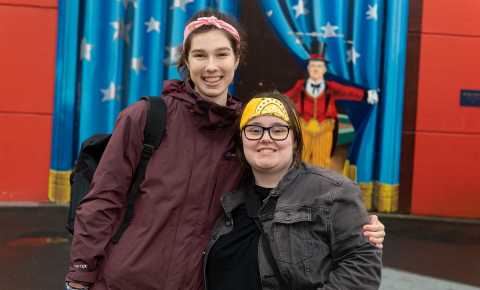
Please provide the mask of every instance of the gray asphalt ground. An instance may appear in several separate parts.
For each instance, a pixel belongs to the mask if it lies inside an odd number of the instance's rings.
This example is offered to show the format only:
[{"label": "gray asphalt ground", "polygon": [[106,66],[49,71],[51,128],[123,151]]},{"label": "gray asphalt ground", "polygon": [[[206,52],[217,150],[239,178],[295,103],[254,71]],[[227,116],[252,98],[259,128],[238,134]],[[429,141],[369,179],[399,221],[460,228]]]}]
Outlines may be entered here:
[{"label": "gray asphalt ground", "polygon": [[[381,290],[463,290],[480,289],[480,221],[443,220],[399,215],[381,215],[380,218],[387,228],[387,238],[384,244],[384,268]],[[63,289],[63,278],[65,274],[69,249],[69,237],[64,228],[67,209],[63,207],[21,203],[14,206],[0,205],[0,290],[42,290]]]}]

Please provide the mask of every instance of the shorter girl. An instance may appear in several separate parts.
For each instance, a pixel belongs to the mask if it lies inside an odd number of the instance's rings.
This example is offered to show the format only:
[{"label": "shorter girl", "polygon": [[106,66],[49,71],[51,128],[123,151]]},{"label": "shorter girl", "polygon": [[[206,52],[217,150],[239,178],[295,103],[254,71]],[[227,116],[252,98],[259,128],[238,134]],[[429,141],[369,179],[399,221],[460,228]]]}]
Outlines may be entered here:
[{"label": "shorter girl", "polygon": [[224,214],[216,223],[205,259],[206,290],[259,289],[378,289],[381,280],[382,250],[371,245],[362,234],[362,226],[368,223],[368,215],[361,199],[361,189],[350,180],[329,170],[308,166],[301,162],[302,150],[302,135],[295,107],[288,98],[278,93],[267,93],[255,97],[244,107],[239,126],[239,154],[249,174],[244,177],[238,189],[223,195],[222,202]]}]

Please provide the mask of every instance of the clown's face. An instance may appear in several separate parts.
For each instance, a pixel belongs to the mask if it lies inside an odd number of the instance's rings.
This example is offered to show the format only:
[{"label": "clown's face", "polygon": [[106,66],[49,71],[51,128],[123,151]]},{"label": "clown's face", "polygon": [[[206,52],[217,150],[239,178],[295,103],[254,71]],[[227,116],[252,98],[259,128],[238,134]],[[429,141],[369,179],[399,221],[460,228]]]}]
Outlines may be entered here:
[{"label": "clown's face", "polygon": [[327,71],[327,68],[325,62],[321,60],[310,60],[307,67],[309,78],[313,80],[315,82],[320,82],[324,80],[324,76]]}]

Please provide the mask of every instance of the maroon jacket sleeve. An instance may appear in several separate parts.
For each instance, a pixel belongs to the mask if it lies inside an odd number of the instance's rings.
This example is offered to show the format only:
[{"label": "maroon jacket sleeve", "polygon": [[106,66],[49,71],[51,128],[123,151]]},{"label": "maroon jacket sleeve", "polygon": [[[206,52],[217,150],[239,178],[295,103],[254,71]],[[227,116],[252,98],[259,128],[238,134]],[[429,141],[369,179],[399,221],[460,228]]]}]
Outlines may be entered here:
[{"label": "maroon jacket sleeve", "polygon": [[300,112],[301,100],[301,94],[304,87],[305,80],[298,80],[292,88],[286,92],[284,94],[287,96],[295,103],[297,110],[298,111]]},{"label": "maroon jacket sleeve", "polygon": [[143,131],[146,121],[146,102],[137,102],[120,113],[113,133],[94,175],[91,189],[76,211],[75,230],[71,248],[69,267],[66,280],[72,281],[92,283],[96,281],[99,263],[105,255],[105,251],[119,223],[126,204],[126,197],[134,171],[139,161],[142,149],[143,139]]},{"label": "maroon jacket sleeve", "polygon": [[330,90],[331,94],[335,100],[342,100],[361,101],[365,98],[366,94],[364,89],[362,88],[357,87],[349,85],[347,85],[334,81],[327,81],[327,85],[329,90]]}]

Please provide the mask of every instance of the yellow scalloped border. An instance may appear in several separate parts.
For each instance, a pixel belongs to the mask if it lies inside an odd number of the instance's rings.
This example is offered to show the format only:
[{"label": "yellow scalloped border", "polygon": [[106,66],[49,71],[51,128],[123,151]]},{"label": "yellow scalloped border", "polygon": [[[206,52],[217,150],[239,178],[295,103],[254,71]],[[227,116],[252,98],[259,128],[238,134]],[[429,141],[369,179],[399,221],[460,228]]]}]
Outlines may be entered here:
[{"label": "yellow scalloped border", "polygon": [[[384,212],[388,213],[398,211],[399,197],[399,184],[389,184],[377,182],[365,182],[367,183],[360,182],[359,185],[362,191],[362,199],[365,206],[368,210],[375,210],[380,212]],[[357,170],[356,166],[351,164],[347,159],[343,169],[343,175],[355,181],[356,181],[357,177]]]},{"label": "yellow scalloped border", "polygon": [[70,199],[70,180],[71,170],[65,171],[59,171],[51,169],[49,174],[48,196],[50,201],[61,204],[65,204],[69,203]]}]

